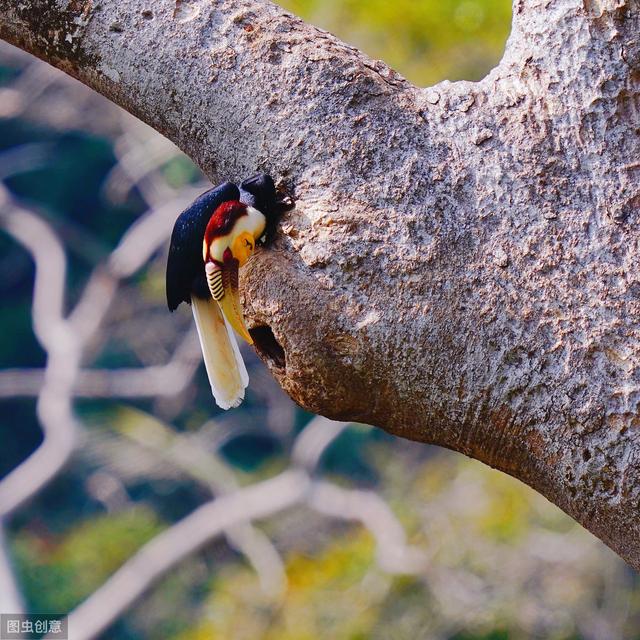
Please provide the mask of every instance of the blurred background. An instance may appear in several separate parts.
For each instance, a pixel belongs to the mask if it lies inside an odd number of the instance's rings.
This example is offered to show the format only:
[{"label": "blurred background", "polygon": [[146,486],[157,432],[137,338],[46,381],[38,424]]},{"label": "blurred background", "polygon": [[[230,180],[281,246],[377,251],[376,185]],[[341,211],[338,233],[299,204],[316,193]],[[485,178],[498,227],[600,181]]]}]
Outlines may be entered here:
[{"label": "blurred background", "polygon": [[[220,412],[212,402],[189,309],[169,314],[164,303],[164,273],[168,237],[177,213],[209,185],[194,164],[158,134],[77,82],[9,46],[0,43],[0,495],[0,612],[72,612],[72,640],[83,640],[103,625],[98,637],[111,640],[309,639],[627,639],[640,638],[640,582],[637,575],[607,548],[543,498],[511,478],[457,454],[392,437],[368,426],[338,424],[306,414],[285,396],[249,348],[243,350],[251,381],[245,402],[238,411]],[[415,83],[426,85],[445,79],[479,80],[500,59],[509,30],[511,0],[287,0],[279,4],[396,68]]]}]

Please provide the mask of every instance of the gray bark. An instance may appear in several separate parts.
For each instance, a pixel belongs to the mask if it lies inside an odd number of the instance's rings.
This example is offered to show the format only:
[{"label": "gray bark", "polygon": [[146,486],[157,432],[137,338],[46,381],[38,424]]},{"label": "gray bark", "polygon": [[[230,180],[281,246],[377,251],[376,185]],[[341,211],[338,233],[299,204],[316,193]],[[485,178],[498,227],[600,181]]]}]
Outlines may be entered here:
[{"label": "gray bark", "polygon": [[331,417],[368,422],[400,436],[452,448],[511,474],[539,490],[640,570],[640,279],[638,272],[640,205],[640,6],[637,0],[515,0],[513,28],[502,63],[479,83],[445,82],[427,89],[416,88],[385,66],[263,0],[100,0],[0,0],[0,36],[56,65],[124,107],[178,144],[213,180],[242,178],[260,168],[294,188],[298,206],[284,218],[276,243],[253,258],[242,279],[248,326],[263,326],[256,346],[283,388],[304,407]]}]

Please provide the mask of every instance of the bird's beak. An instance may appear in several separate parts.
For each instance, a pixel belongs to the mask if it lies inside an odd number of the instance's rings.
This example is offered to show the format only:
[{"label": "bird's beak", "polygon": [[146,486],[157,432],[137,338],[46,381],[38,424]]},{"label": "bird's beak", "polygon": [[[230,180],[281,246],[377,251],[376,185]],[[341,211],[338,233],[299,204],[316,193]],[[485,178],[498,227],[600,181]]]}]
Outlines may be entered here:
[{"label": "bird's beak", "polygon": [[[253,341],[245,325],[239,297],[239,291],[237,286],[225,287],[225,295],[219,302],[221,308],[226,318],[235,331],[249,344],[253,344]],[[236,274],[236,285],[237,283],[237,272]]]},{"label": "bird's beak", "polygon": [[239,296],[238,277],[239,260],[235,258],[225,260],[223,266],[219,267],[211,262],[207,262],[205,266],[207,282],[211,295],[218,303],[226,319],[233,329],[249,344],[254,344],[245,324]]},{"label": "bird's beak", "polygon": [[252,234],[246,231],[239,234],[234,241],[231,249],[233,257],[238,260],[240,268],[244,265],[255,249],[255,240]]}]

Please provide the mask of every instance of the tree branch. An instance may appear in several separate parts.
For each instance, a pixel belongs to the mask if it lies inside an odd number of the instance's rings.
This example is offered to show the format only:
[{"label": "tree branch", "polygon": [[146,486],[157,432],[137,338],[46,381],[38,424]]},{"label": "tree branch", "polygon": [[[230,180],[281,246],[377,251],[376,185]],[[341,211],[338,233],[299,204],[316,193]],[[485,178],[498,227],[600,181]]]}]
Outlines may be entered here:
[{"label": "tree branch", "polygon": [[[294,187],[298,206],[284,219],[276,244],[253,259],[242,277],[249,325],[266,327],[256,347],[282,386],[303,406],[335,418],[370,422],[404,437],[442,445],[478,458],[529,483],[599,536],[635,567],[640,569],[640,427],[639,178],[640,75],[640,15],[633,0],[578,1],[514,0],[514,27],[502,63],[481,83],[443,83],[427,89],[415,88],[386,67],[264,1],[154,2],[152,15],[147,3],[81,0],[14,3],[0,0],[0,35],[74,75],[169,137],[203,167],[210,177],[236,179],[261,168]],[[280,347],[283,358],[269,357]]]}]

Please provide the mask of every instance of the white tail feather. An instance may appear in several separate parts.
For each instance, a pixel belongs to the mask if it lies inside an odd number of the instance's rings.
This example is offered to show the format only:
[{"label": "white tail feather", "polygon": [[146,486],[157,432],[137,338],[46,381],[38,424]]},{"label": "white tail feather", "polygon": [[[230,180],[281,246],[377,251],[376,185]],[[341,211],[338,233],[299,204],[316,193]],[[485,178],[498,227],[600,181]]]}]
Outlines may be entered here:
[{"label": "white tail feather", "polygon": [[245,389],[248,384],[248,374],[245,366],[233,331],[226,321],[218,303],[211,299],[206,300],[192,297],[191,304],[207,373],[214,398],[218,406],[224,409],[240,406],[245,394]]}]

